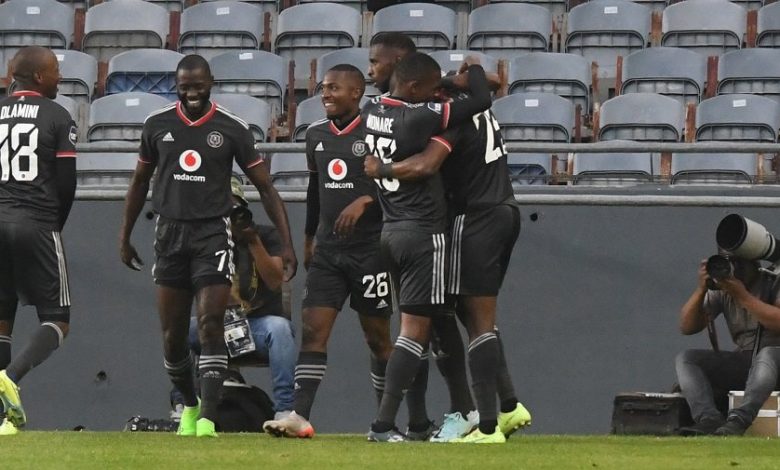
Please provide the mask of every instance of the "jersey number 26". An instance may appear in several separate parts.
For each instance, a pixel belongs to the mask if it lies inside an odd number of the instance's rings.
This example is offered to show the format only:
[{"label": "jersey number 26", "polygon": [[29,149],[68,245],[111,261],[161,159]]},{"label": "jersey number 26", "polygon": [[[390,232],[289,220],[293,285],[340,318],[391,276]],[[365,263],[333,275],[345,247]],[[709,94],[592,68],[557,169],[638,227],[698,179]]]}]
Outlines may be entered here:
[{"label": "jersey number 26", "polygon": [[[36,153],[38,145],[38,129],[33,123],[17,123],[9,130],[9,124],[0,124],[0,182],[8,182],[11,176],[17,181],[33,181],[38,175],[38,157]],[[26,170],[22,167],[23,157],[27,159]],[[22,138],[26,134],[27,143],[22,145]]]}]

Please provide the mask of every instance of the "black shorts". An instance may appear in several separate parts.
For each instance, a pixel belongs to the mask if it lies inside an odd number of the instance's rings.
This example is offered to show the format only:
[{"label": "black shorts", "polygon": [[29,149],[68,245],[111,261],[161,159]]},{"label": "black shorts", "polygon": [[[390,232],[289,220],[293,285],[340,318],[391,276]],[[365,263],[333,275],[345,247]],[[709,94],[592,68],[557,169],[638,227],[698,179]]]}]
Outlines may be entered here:
[{"label": "black shorts", "polygon": [[157,221],[155,231],[155,263],[152,271],[156,284],[185,289],[195,289],[214,284],[230,284],[234,273],[233,251],[234,243],[231,235],[229,217],[188,221],[182,221],[167,219],[160,216]]},{"label": "black shorts", "polygon": [[411,314],[427,316],[444,313],[448,310],[445,306],[445,297],[447,254],[447,238],[445,233],[433,234],[408,230],[382,231],[382,252],[391,275],[393,286],[396,291],[401,312]]},{"label": "black shorts", "polygon": [[378,244],[342,249],[324,246],[316,248],[307,275],[303,304],[303,308],[324,307],[340,310],[348,295],[350,299],[350,308],[364,315],[388,317],[392,312],[389,275],[384,266]]},{"label": "black shorts", "polygon": [[59,232],[24,224],[0,222],[0,301],[14,304],[20,301],[23,305],[33,305],[39,308],[53,308],[65,314],[71,303],[65,254]]},{"label": "black shorts", "polygon": [[451,235],[452,239],[448,274],[449,278],[448,293],[456,295],[477,296],[497,296],[508,268],[512,251],[520,231],[520,213],[518,207],[507,205],[500,205],[481,212],[457,215],[454,220]]}]

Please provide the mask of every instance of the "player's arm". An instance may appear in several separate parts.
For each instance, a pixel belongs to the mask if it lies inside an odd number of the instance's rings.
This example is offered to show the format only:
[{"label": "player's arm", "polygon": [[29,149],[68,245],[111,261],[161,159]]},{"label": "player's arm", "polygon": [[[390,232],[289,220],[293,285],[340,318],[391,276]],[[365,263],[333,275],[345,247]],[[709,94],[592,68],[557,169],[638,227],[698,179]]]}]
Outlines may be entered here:
[{"label": "player's arm", "polygon": [[334,224],[334,231],[340,238],[346,238],[352,235],[355,226],[360,218],[365,212],[369,206],[375,202],[375,198],[370,195],[364,195],[359,197],[345,207],[339,215]]},{"label": "player's arm", "polygon": [[77,128],[74,121],[70,119],[63,120],[57,130],[56,173],[56,185],[59,204],[58,211],[58,227],[60,232],[64,227],[72,207],[74,200],[77,183],[76,176],[76,151],[75,146],[77,139]]},{"label": "player's arm", "polygon": [[315,245],[315,238],[319,223],[320,211],[319,188],[319,173],[317,169],[310,143],[307,140],[307,162],[309,173],[309,177],[307,190],[304,247],[304,266],[307,271],[314,253]]},{"label": "player's arm", "polygon": [[468,66],[467,71],[452,78],[453,86],[460,87],[463,82],[467,82],[470,95],[466,98],[449,103],[444,103],[444,117],[442,127],[444,129],[453,127],[471,120],[473,115],[484,112],[490,108],[491,104],[491,100],[490,91],[484,70],[479,64],[473,64]]},{"label": "player's arm", "polygon": [[364,168],[367,175],[373,178],[392,178],[402,180],[416,180],[428,178],[436,174],[446,158],[451,152],[452,146],[444,139],[438,136],[431,139],[424,151],[398,162],[384,163],[374,155],[367,155],[364,161]]},{"label": "player's arm", "polygon": [[123,220],[119,238],[120,258],[124,264],[134,270],[139,271],[143,263],[136,250],[130,242],[131,234],[138,217],[144,206],[149,189],[152,176],[157,165],[158,157],[156,148],[152,142],[150,131],[145,124],[142,136],[138,162],[126,194]]},{"label": "player's arm", "polygon": [[249,227],[243,231],[247,244],[247,246],[253,259],[256,270],[266,286],[273,291],[278,292],[281,288],[284,276],[283,261],[280,256],[271,256],[262,241],[260,235],[254,227]]}]

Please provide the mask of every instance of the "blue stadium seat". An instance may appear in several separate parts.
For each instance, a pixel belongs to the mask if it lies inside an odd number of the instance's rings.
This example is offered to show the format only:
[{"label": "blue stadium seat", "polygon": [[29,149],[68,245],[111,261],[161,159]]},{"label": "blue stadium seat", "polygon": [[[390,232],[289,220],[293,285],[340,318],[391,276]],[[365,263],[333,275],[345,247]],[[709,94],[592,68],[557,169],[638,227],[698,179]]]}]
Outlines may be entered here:
[{"label": "blue stadium seat", "polygon": [[599,66],[599,76],[604,77],[615,77],[617,55],[625,56],[635,51],[643,49],[647,46],[651,27],[651,11],[647,7],[624,0],[595,0],[590,2],[576,6],[569,12],[565,45],[565,52],[582,55],[589,61],[595,61]]},{"label": "blue stadium seat", "polygon": [[705,185],[714,184],[718,185],[729,184],[750,184],[754,182],[752,176],[757,174],[758,160],[757,154],[747,153],[680,153],[672,155],[671,170],[672,177],[671,184]]},{"label": "blue stadium seat", "polygon": [[699,102],[704,93],[707,71],[707,59],[702,55],[685,49],[665,47],[647,48],[624,57],[621,94],[636,93],[658,93],[675,99],[683,104]]},{"label": "blue stadium seat", "polygon": [[143,124],[150,113],[171,104],[168,100],[160,96],[141,92],[130,92],[111,95],[95,100],[91,103],[88,123],[87,138],[88,142],[103,141],[128,141],[136,143],[140,140]]},{"label": "blue stadium seat", "polygon": [[576,105],[580,105],[583,114],[590,114],[591,67],[589,62],[581,56],[573,54],[549,53],[531,53],[517,57],[510,62],[508,76],[508,88],[510,94],[532,92],[552,93],[570,100]]},{"label": "blue stadium seat", "polygon": [[496,100],[493,104],[492,110],[500,124],[503,138],[506,142],[523,141],[570,142],[574,125],[574,106],[571,101],[556,95],[548,93],[529,92],[510,95]]},{"label": "blue stadium seat", "polygon": [[247,94],[264,100],[281,113],[283,108],[283,101],[287,84],[287,60],[265,51],[255,50],[241,50],[227,52],[214,57],[209,61],[214,79],[214,92]]},{"label": "blue stadium seat", "polygon": [[327,71],[335,65],[344,64],[349,64],[354,66],[362,72],[366,80],[366,89],[364,95],[371,97],[381,94],[372,86],[372,82],[368,76],[369,52],[368,48],[344,48],[321,55],[317,60],[315,95],[321,93],[324,76]]},{"label": "blue stadium seat", "polygon": [[727,0],[688,0],[683,2],[671,5],[664,10],[662,25],[662,45],[689,49],[707,56],[719,55],[728,51],[741,48],[746,28],[746,21],[747,11],[742,7]]},{"label": "blue stadium seat", "polygon": [[211,99],[246,122],[249,126],[255,138],[255,142],[265,142],[272,123],[272,111],[270,106],[264,101],[260,99],[240,94],[223,94],[212,94]]},{"label": "blue stadium seat", "polygon": [[662,95],[651,93],[632,93],[615,97],[602,104],[600,114],[599,140],[621,140],[667,142],[678,142],[682,140],[685,123],[685,108],[679,101]]},{"label": "blue stadium seat", "polygon": [[230,50],[251,49],[258,49],[261,41],[261,33],[263,29],[263,12],[259,7],[241,2],[226,0],[219,0],[200,3],[185,9],[181,15],[180,35],[178,49],[183,54],[199,54],[208,59]]},{"label": "blue stadium seat", "polygon": [[374,14],[373,31],[374,36],[383,32],[403,32],[412,38],[420,52],[431,52],[437,50],[448,50],[454,47],[457,28],[457,18],[454,11],[439,5],[424,3],[405,3],[389,6],[381,9]]},{"label": "blue stadium seat", "polygon": [[776,142],[780,125],[780,104],[776,101],[766,97],[744,94],[719,95],[718,96],[702,101],[697,109],[696,118],[696,141],[738,141],[761,142]]},{"label": "blue stadium seat", "polygon": [[156,94],[171,100],[176,99],[176,86],[175,81],[177,64],[184,56],[177,52],[164,49],[138,49],[118,54],[109,61],[105,89],[105,95],[125,92],[136,91]]},{"label": "blue stadium seat", "polygon": [[278,153],[271,156],[270,169],[270,173],[273,184],[279,191],[297,191],[306,190],[308,183],[309,174],[306,156],[304,153]]},{"label": "blue stadium seat", "polygon": [[580,153],[572,155],[572,184],[577,185],[610,186],[618,186],[633,185],[653,182],[655,175],[659,174],[660,166],[660,154],[644,153]]},{"label": "blue stadium seat", "polygon": [[780,101],[780,50],[763,48],[749,48],[726,53],[720,57],[718,64],[718,73],[719,81],[716,94],[729,94],[740,93],[760,95]]},{"label": "blue stadium seat", "polygon": [[129,50],[143,48],[154,48],[159,49],[165,47],[166,42],[169,31],[169,23],[168,12],[163,8],[145,1],[137,0],[112,0],[91,8],[86,12],[85,33],[81,50],[93,56],[99,61],[109,61],[113,56]]},{"label": "blue stadium seat", "polygon": [[552,29],[552,18],[550,12],[544,7],[530,4],[514,3],[489,4],[475,9],[469,14],[467,48],[471,50],[476,50],[500,59],[510,59],[527,52],[548,51]]},{"label": "blue stadium seat", "polygon": [[302,4],[283,10],[278,17],[274,52],[282,57],[295,61],[295,78],[301,80],[309,79],[311,61],[330,51],[358,46],[362,27],[362,17],[355,9],[336,3],[323,2]]},{"label": "blue stadium seat", "polygon": [[758,11],[757,18],[757,35],[756,46],[761,47],[776,48],[780,47],[780,3],[773,3],[765,6]]}]

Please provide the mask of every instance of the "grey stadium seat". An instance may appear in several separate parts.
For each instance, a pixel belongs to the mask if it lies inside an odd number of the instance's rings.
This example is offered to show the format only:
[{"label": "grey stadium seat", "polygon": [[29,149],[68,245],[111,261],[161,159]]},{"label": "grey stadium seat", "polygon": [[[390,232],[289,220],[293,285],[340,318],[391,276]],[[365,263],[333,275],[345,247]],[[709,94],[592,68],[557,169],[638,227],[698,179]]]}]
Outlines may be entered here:
[{"label": "grey stadium seat", "polygon": [[510,62],[508,76],[509,93],[540,92],[551,93],[564,97],[581,106],[583,114],[589,114],[590,108],[591,68],[590,63],[581,56],[573,54],[549,53],[531,53],[517,57]]},{"label": "grey stadium seat", "polygon": [[280,190],[305,190],[308,184],[309,172],[305,153],[278,153],[271,156],[270,169],[271,178],[275,187]]},{"label": "grey stadium seat", "polygon": [[476,50],[500,59],[510,59],[526,52],[547,51],[552,31],[552,18],[550,12],[545,8],[537,5],[517,3],[500,3],[486,5],[475,9],[470,13],[468,21],[468,30],[467,49]]},{"label": "grey stadium seat", "polygon": [[[566,12],[569,2],[566,0],[527,0],[521,3],[537,5],[546,8],[551,14],[554,20],[558,21],[563,17]],[[518,0],[493,0],[489,3],[516,3]]]},{"label": "grey stadium seat", "polygon": [[89,124],[87,134],[87,140],[91,142],[96,141],[127,141],[136,142],[140,139],[143,123],[150,113],[171,104],[168,100],[157,95],[138,92],[130,92],[107,96],[93,101],[90,107]]},{"label": "grey stadium seat", "polygon": [[[260,8],[263,13],[268,12],[275,16],[279,8],[281,8],[281,3],[277,0],[240,0],[244,3],[250,4],[255,7]],[[200,0],[200,2],[207,2],[214,1],[216,0]]]},{"label": "grey stadium seat", "polygon": [[765,6],[758,11],[757,18],[757,36],[756,47],[768,47],[773,48],[780,47],[780,6],[777,2]]},{"label": "grey stadium seat", "polygon": [[780,101],[780,50],[764,48],[750,48],[729,52],[720,57],[718,64],[718,73],[719,81],[716,94],[727,94],[740,93],[761,95]]},{"label": "grey stadium seat", "polygon": [[334,3],[322,2],[324,3],[310,3],[297,5],[283,10],[278,17],[274,49],[275,53],[287,59],[295,61],[295,73],[296,79],[307,79],[310,75],[310,64],[312,59],[316,59],[324,53],[339,49],[358,46],[362,27],[362,17],[356,10],[347,6]]},{"label": "grey stadium seat", "polygon": [[601,109],[600,119],[599,140],[621,140],[665,142],[676,142],[682,140],[685,121],[685,108],[680,102],[668,97],[651,93],[633,93],[615,97],[603,103]]},{"label": "grey stadium seat", "polygon": [[74,29],[74,14],[72,8],[53,0],[14,0],[0,4],[0,76],[6,76],[8,62],[21,47],[36,45],[57,49],[66,49],[71,46]]},{"label": "grey stadium seat", "polygon": [[260,36],[263,29],[263,11],[258,7],[245,3],[226,0],[203,2],[185,9],[181,15],[180,34],[178,48],[179,52],[186,54],[197,53],[208,59],[230,50],[249,49],[258,49],[261,41]]},{"label": "grey stadium seat", "polygon": [[265,51],[255,50],[243,50],[241,51],[231,51],[215,56],[209,61],[214,79],[214,91],[221,93],[234,93],[245,94],[265,100],[281,113],[283,106],[284,93],[287,86],[287,60]]},{"label": "grey stadium seat", "polygon": [[696,185],[709,184],[749,184],[753,182],[752,176],[757,173],[758,157],[751,153],[712,153],[708,154],[700,153],[673,154],[671,164],[672,184],[692,184]]},{"label": "grey stadium seat", "polygon": [[410,36],[420,52],[431,52],[437,50],[448,50],[454,47],[457,28],[457,18],[454,11],[439,5],[424,3],[406,3],[388,6],[375,13],[373,25],[373,35],[384,32],[401,32]]},{"label": "grey stadium seat", "polygon": [[534,141],[567,142],[571,140],[574,123],[574,105],[568,100],[553,94],[532,92],[509,95],[496,100],[493,105],[493,112],[500,124],[503,138],[506,142],[519,141]]},{"label": "grey stadium seat", "polygon": [[82,45],[82,50],[100,61],[107,61],[119,53],[133,49],[146,48],[154,48],[159,49],[165,47],[169,29],[169,23],[168,12],[163,7],[139,0],[113,0],[91,7],[86,14],[85,33]]},{"label": "grey stadium seat", "polygon": [[688,0],[683,2],[671,5],[664,11],[662,23],[662,45],[666,46],[687,48],[707,56],[714,55],[719,55],[725,52],[741,48],[746,28],[746,19],[747,11],[740,6],[726,0]]},{"label": "grey stadium seat", "polygon": [[79,119],[79,105],[76,101],[69,97],[64,95],[58,94],[54,101],[66,109],[73,119],[78,123]]},{"label": "grey stadium seat", "polygon": [[696,116],[696,141],[740,141],[763,142],[776,142],[778,130],[780,126],[780,104],[772,99],[755,95],[739,94],[718,96],[702,101],[698,108]]},{"label": "grey stadium seat", "polygon": [[369,49],[365,48],[344,48],[321,55],[317,60],[315,95],[321,93],[324,76],[327,71],[335,65],[344,64],[349,64],[354,66],[360,70],[366,80],[366,89],[363,96],[373,97],[381,93],[372,86],[372,82],[368,76],[369,56]]},{"label": "grey stadium seat", "polygon": [[272,111],[270,106],[264,101],[260,99],[240,94],[212,94],[211,99],[246,122],[249,126],[255,138],[256,142],[265,142],[272,122]]},{"label": "grey stadium seat", "polygon": [[651,25],[651,11],[647,7],[624,0],[596,0],[571,8],[568,18],[565,51],[569,53],[575,53],[599,64],[599,75],[603,77],[615,77],[616,56],[625,56],[634,51],[644,49],[648,42]]},{"label": "grey stadium seat", "polygon": [[[97,79],[98,72],[96,59],[89,55],[75,50],[53,50],[59,62],[60,73],[62,78],[58,86],[58,96],[64,95],[69,97],[80,103],[88,104],[91,99]],[[11,84],[9,91],[13,91],[16,87],[15,82]]]},{"label": "grey stadium seat", "polygon": [[171,100],[176,99],[176,87],[175,80],[177,63],[185,56],[177,52],[164,49],[139,49],[121,53],[115,56],[109,61],[105,89],[105,95],[124,92],[136,91],[156,94]]},{"label": "grey stadium seat", "polygon": [[[319,120],[326,118],[325,108],[322,104],[322,95],[316,95],[302,101],[297,105],[295,120],[295,124],[292,141],[297,142],[301,142],[305,141],[306,132],[309,125]],[[360,101],[360,107],[367,103],[369,98],[363,96]]]},{"label": "grey stadium seat", "polygon": [[624,57],[621,94],[636,93],[658,93],[675,99],[683,104],[699,102],[704,92],[707,73],[707,59],[702,55],[685,49],[665,47],[656,47],[635,52]]},{"label": "grey stadium seat", "polygon": [[138,152],[131,153],[83,153],[76,159],[77,171],[77,182],[79,189],[117,189],[126,190],[134,173],[138,160]]},{"label": "grey stadium seat", "polygon": [[[362,14],[363,12],[367,10],[367,4],[366,0],[331,0],[330,3],[336,3],[347,6],[351,8],[355,9],[355,11]],[[314,3],[320,3],[328,0],[298,0],[297,4]]]},{"label": "grey stadium seat", "polygon": [[513,188],[518,189],[526,185],[546,185],[552,174],[551,156],[547,154],[510,153],[507,157],[507,163]]},{"label": "grey stadium seat", "polygon": [[447,51],[436,51],[429,54],[440,65],[443,75],[450,71],[458,71],[464,60],[468,56],[479,58],[481,66],[488,72],[498,72],[498,59],[478,51],[462,50],[451,50]]},{"label": "grey stadium seat", "polygon": [[654,175],[658,175],[660,168],[660,154],[644,153],[582,153],[573,155],[572,159],[573,177],[573,184],[578,185],[613,186],[631,185],[654,182]]}]

